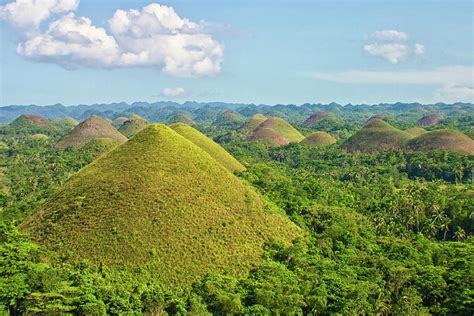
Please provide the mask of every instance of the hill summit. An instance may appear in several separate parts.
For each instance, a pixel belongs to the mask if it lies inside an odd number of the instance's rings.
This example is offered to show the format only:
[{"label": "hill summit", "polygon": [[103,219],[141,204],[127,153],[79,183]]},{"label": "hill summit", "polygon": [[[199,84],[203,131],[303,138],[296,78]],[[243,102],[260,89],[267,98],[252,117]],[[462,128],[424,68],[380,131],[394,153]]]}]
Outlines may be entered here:
[{"label": "hill summit", "polygon": [[143,118],[138,115],[132,115],[129,119],[124,122],[123,123],[118,130],[120,132],[125,136],[128,138],[130,138],[137,134],[140,131],[146,127],[150,124],[147,120]]},{"label": "hill summit", "polygon": [[205,151],[212,157],[221,164],[225,167],[232,172],[235,171],[242,171],[246,168],[223,148],[205,135],[200,132],[192,127],[183,123],[175,123],[170,126],[173,130]]},{"label": "hill summit", "polygon": [[462,133],[454,130],[443,129],[424,133],[409,141],[407,145],[407,149],[425,151],[431,150],[439,150],[455,152],[466,154],[474,155],[474,140]]},{"label": "hill summit", "polygon": [[271,146],[275,146],[282,145],[290,143],[299,142],[304,139],[304,136],[290,124],[286,121],[280,118],[272,117],[268,118],[256,127],[252,134],[247,137],[248,140],[255,141],[259,141]]},{"label": "hill summit", "polygon": [[387,151],[400,150],[404,145],[412,136],[409,134],[394,127],[388,123],[380,119],[374,119],[370,121],[360,130],[343,143],[340,147],[352,152],[365,152],[367,153],[381,151]]},{"label": "hill summit", "polygon": [[64,137],[57,143],[55,144],[55,148],[79,147],[83,146],[92,140],[98,138],[109,138],[113,140],[118,143],[123,143],[128,139],[115,129],[110,123],[98,116],[91,116],[76,126]]},{"label": "hill summit", "polygon": [[265,242],[272,239],[283,242],[289,242],[299,234],[298,228],[283,216],[265,207],[259,195],[241,181],[202,149],[167,126],[158,124],[147,127],[130,140],[102,156],[73,176],[19,227],[24,232],[29,233],[32,239],[48,248],[69,256],[70,260],[85,258],[97,263],[102,263],[114,269],[133,269],[139,267],[142,273],[152,274],[165,288],[172,289],[187,287],[211,271],[224,271],[234,274],[243,273],[259,261]]},{"label": "hill summit", "polygon": [[324,146],[336,143],[336,139],[332,136],[325,132],[319,131],[311,134],[301,141],[301,145],[302,144],[309,146]]}]

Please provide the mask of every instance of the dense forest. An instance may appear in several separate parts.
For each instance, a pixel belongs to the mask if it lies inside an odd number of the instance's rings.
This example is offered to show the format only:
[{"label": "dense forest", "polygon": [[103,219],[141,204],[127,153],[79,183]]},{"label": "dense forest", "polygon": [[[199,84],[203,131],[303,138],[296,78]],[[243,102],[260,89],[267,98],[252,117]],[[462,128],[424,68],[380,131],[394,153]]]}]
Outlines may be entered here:
[{"label": "dense forest", "polygon": [[[275,147],[258,141],[253,142],[242,136],[242,124],[259,109],[245,105],[236,117],[219,117],[229,109],[212,110],[213,122],[194,122],[194,127],[213,139],[246,167],[235,172],[238,178],[258,192],[268,207],[276,209],[298,226],[302,233],[289,244],[276,241],[266,241],[262,257],[247,272],[239,274],[223,271],[211,271],[189,287],[166,288],[146,269],[115,269],[90,260],[70,261],[67,253],[58,253],[34,242],[16,227],[36,210],[74,174],[97,159],[116,145],[94,143],[81,147],[55,148],[55,144],[69,132],[71,126],[59,121],[45,126],[27,124],[3,125],[0,129],[0,312],[12,315],[30,314],[121,315],[125,314],[268,315],[352,315],[356,314],[407,315],[474,315],[474,156],[446,150],[396,150],[365,152],[348,152],[339,145],[360,130],[363,122],[375,112],[390,113],[390,106],[356,114],[333,105],[334,113],[316,125],[302,124],[309,115],[300,108],[290,106],[267,109],[266,115],[285,114],[280,116],[294,123],[303,138],[316,130],[333,134],[337,143],[311,147],[295,141]],[[445,114],[446,119],[425,129],[431,130],[447,128],[460,130],[472,136],[472,114],[451,116]],[[421,116],[414,112],[404,112],[402,106],[400,112],[389,114],[384,120],[401,129],[412,128]],[[129,113],[116,111],[107,118],[115,119]],[[153,113],[136,112],[154,122]],[[195,121],[198,109],[188,115]],[[168,113],[168,118],[178,113]],[[83,119],[82,113],[75,118]]]}]

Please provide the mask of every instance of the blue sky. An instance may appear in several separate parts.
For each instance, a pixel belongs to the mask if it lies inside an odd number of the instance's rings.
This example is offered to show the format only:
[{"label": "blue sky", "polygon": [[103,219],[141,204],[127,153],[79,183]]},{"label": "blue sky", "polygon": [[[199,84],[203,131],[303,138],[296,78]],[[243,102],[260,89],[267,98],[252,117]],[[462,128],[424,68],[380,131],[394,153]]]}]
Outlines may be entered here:
[{"label": "blue sky", "polygon": [[[152,1],[110,0],[49,0],[49,6],[35,7],[33,0],[0,1],[1,49],[0,105],[17,104],[78,104],[170,100],[181,102],[188,100],[277,104],[325,103],[334,101],[340,103],[418,102],[427,103],[437,102],[474,101],[474,58],[473,1],[179,1],[159,1],[160,6],[149,6]],[[160,18],[160,13],[169,12],[171,7],[177,15],[172,20]],[[28,5],[20,8],[18,2]]]}]

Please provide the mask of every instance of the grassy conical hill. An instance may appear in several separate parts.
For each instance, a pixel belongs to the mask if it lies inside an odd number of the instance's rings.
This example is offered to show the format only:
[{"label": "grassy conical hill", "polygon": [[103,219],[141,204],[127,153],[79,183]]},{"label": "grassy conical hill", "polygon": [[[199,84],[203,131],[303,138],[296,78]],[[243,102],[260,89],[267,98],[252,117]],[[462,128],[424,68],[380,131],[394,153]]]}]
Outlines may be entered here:
[{"label": "grassy conical hill", "polygon": [[324,146],[336,143],[336,139],[328,133],[319,131],[321,132],[316,132],[311,134],[301,141],[301,145],[302,144],[309,146]]},{"label": "grassy conical hill", "polygon": [[168,289],[188,286],[211,271],[226,271],[236,274],[242,273],[259,261],[265,241],[272,239],[287,242],[299,234],[299,230],[285,217],[266,208],[257,194],[203,150],[165,125],[158,124],[147,127],[130,140],[95,161],[70,178],[60,190],[54,194],[31,216],[19,228],[29,234],[33,240],[51,249],[67,255],[71,260],[85,258],[95,263],[102,263],[114,269],[132,269],[138,267],[145,273],[150,274]]},{"label": "grassy conical hill", "polygon": [[183,123],[175,123],[170,126],[173,130],[205,151],[212,157],[225,167],[231,171],[242,171],[246,168],[223,148],[205,135],[200,132],[192,127]]},{"label": "grassy conical hill", "polygon": [[336,119],[335,116],[327,112],[322,111],[318,111],[314,113],[311,116],[303,122],[302,125],[303,126],[307,127],[308,126],[312,126],[316,124],[321,118],[326,117],[330,119]]},{"label": "grassy conical hill", "polygon": [[404,145],[412,136],[409,134],[394,127],[382,120],[378,119],[374,119],[368,123],[359,131],[342,144],[341,147],[351,152],[355,152],[358,151],[367,153],[381,151],[390,151],[402,149]]},{"label": "grassy conical hill", "polygon": [[419,120],[417,122],[417,126],[423,127],[427,127],[432,126],[437,124],[443,120],[443,116],[439,114],[429,114],[424,116]]},{"label": "grassy conical hill", "polygon": [[263,128],[253,133],[247,137],[247,140],[260,142],[268,146],[273,147],[285,145],[290,143],[289,140],[279,133],[272,129],[268,128]]},{"label": "grassy conical hill", "polygon": [[129,118],[121,116],[116,118],[112,121],[112,125],[116,127],[117,128],[118,128],[124,123],[129,120]]},{"label": "grassy conical hill", "polygon": [[75,119],[74,118],[67,116],[69,117],[66,117],[60,121],[60,123],[65,125],[73,127],[74,126],[78,125],[80,123]]},{"label": "grassy conical hill", "polygon": [[267,120],[267,117],[259,113],[257,113],[248,119],[247,122],[239,129],[244,133],[251,133],[262,123],[266,120]]},{"label": "grassy conical hill", "polygon": [[184,123],[189,125],[193,125],[194,123],[194,122],[190,117],[185,114],[176,114],[169,118],[167,121],[168,124],[179,123]]},{"label": "grassy conical hill", "polygon": [[280,118],[273,117],[269,118],[263,122],[256,128],[254,132],[258,132],[259,130],[266,129],[270,129],[276,132],[286,138],[290,143],[295,142],[299,142],[304,139],[304,136],[290,124],[286,121]]},{"label": "grassy conical hill", "polygon": [[7,126],[5,128],[6,132],[18,135],[31,135],[40,133],[43,134],[50,135],[50,134],[58,131],[58,127],[53,124],[47,119],[41,116],[37,115],[21,115]]},{"label": "grassy conical hill", "polygon": [[233,126],[240,126],[244,121],[244,119],[240,114],[229,111],[226,111],[217,117],[217,118],[213,123],[214,126],[222,127]]},{"label": "grassy conical hill", "polygon": [[404,131],[407,133],[414,136],[418,136],[427,132],[425,129],[417,127],[413,127],[406,130]]},{"label": "grassy conical hill", "polygon": [[75,127],[63,138],[59,142],[55,144],[55,148],[81,147],[88,143],[92,140],[96,138],[109,138],[118,142],[119,144],[124,142],[128,139],[118,131],[108,122],[101,118],[97,116],[92,116],[87,119]]},{"label": "grassy conical hill", "polygon": [[147,120],[137,115],[133,115],[131,118],[123,123],[118,130],[125,136],[128,138],[130,138],[137,134],[140,131],[146,127],[151,124],[147,121]]},{"label": "grassy conical hill", "polygon": [[30,139],[45,141],[49,139],[49,137],[48,136],[44,134],[38,133],[39,134],[35,134],[29,137],[32,138]]},{"label": "grassy conical hill", "polygon": [[432,150],[439,150],[455,152],[474,155],[474,140],[462,133],[454,130],[443,129],[441,130],[437,130],[425,133],[409,141],[406,147],[411,150],[427,151]]}]

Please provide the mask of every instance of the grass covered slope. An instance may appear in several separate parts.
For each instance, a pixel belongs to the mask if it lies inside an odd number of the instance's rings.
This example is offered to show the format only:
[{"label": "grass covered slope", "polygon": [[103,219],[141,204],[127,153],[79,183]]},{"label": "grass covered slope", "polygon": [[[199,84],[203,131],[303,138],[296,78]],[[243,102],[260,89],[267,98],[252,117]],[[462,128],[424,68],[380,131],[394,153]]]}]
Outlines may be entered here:
[{"label": "grass covered slope", "polygon": [[436,114],[427,114],[417,121],[417,126],[423,127],[427,127],[432,126],[437,124],[443,120],[443,116],[435,113]]},{"label": "grass covered slope", "polygon": [[257,131],[253,133],[247,137],[247,140],[252,141],[257,141],[262,143],[270,147],[275,147],[290,144],[289,140],[277,132],[272,129],[268,128],[264,128]]},{"label": "grass covered slope", "polygon": [[341,148],[345,149],[350,152],[363,152],[368,153],[382,151],[390,151],[402,149],[405,143],[413,136],[392,126],[388,123],[380,119],[373,119],[360,130],[341,145]]},{"label": "grass covered slope", "polygon": [[223,148],[205,135],[200,132],[192,127],[183,123],[175,123],[169,126],[176,132],[202,149],[206,152],[217,161],[225,167],[232,172],[235,171],[242,171],[246,168]]},{"label": "grass covered slope", "polygon": [[404,131],[407,133],[414,136],[418,136],[423,134],[427,132],[425,129],[418,127],[414,127],[406,130]]},{"label": "grass covered slope", "polygon": [[125,142],[128,139],[118,131],[108,122],[101,118],[97,116],[91,116],[85,120],[75,127],[64,137],[57,143],[55,144],[55,148],[62,149],[60,148],[74,147],[78,147],[78,148],[83,146],[92,140],[98,138],[109,138],[119,143]]},{"label": "grass covered slope", "polygon": [[54,125],[47,119],[41,116],[37,115],[21,115],[12,122],[6,126],[2,128],[6,133],[11,134],[22,136],[28,135],[41,134],[50,135],[57,132],[59,130],[58,126]]},{"label": "grass covered slope", "polygon": [[137,134],[140,131],[146,127],[151,124],[147,121],[147,120],[137,115],[133,115],[133,116],[122,124],[118,130],[120,132],[125,136],[128,138],[130,138]]},{"label": "grass covered slope", "polygon": [[69,258],[86,258],[96,263],[103,263],[115,269],[125,269],[140,268],[139,273],[148,273],[161,282],[165,288],[187,287],[210,271],[228,271],[234,274],[242,273],[259,261],[266,240],[274,239],[286,242],[292,240],[300,231],[284,216],[264,209],[264,204],[257,194],[203,150],[168,127],[160,124],[147,127],[129,141],[101,157],[73,176],[34,213],[19,228],[29,234],[33,240],[63,254],[68,254]]},{"label": "grass covered slope", "polygon": [[336,139],[332,136],[329,134],[325,132],[318,131],[311,134],[301,141],[301,145],[302,144],[309,146],[324,146],[336,143]]},{"label": "grass covered slope", "polygon": [[270,129],[279,134],[285,138],[291,143],[295,142],[299,142],[304,139],[304,136],[290,124],[286,121],[280,118],[271,117],[273,118],[269,118],[263,122],[255,129],[254,133],[259,131],[263,129]]},{"label": "grass covered slope", "polygon": [[462,133],[454,130],[442,129],[444,130],[437,130],[425,133],[409,141],[406,147],[411,150],[427,151],[432,150],[440,150],[460,153],[474,155],[474,140]]},{"label": "grass covered slope", "polygon": [[188,115],[184,114],[178,114],[171,116],[167,121],[168,124],[179,123],[184,123],[189,125],[193,125],[194,123],[194,122]]},{"label": "grass covered slope", "polygon": [[262,123],[266,120],[267,120],[267,117],[262,114],[258,113],[248,119],[246,122],[240,129],[243,133],[247,134],[251,133]]}]

